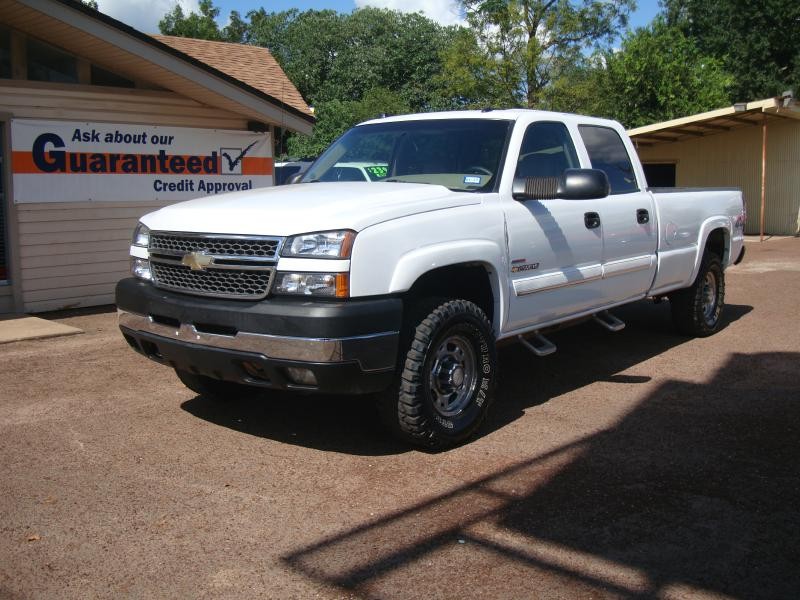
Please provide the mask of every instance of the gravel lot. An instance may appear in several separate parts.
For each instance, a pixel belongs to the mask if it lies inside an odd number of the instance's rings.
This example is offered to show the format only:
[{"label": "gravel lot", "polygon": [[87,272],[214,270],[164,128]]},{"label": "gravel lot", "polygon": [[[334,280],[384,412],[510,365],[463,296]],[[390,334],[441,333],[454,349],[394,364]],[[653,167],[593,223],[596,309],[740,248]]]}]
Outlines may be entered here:
[{"label": "gravel lot", "polygon": [[0,345],[0,598],[690,598],[797,598],[800,594],[800,303],[800,238],[749,243],[745,263],[728,271],[725,328],[712,338],[688,340],[671,332],[668,305],[643,302],[615,311],[629,326],[615,335],[589,323],[551,336],[560,352],[539,360],[516,344],[500,350],[501,382],[493,415],[474,442],[441,454],[411,451],[385,438],[368,403],[362,400],[278,395],[220,406],[181,387],[172,372],[131,352],[119,334],[113,310],[51,317],[86,330],[85,335]]}]

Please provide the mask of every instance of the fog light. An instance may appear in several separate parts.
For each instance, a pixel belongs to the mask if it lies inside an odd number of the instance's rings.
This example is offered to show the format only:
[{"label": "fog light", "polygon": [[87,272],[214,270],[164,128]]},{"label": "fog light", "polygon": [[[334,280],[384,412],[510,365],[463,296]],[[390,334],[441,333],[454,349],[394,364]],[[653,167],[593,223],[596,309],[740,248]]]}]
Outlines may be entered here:
[{"label": "fog light", "polygon": [[317,384],[317,380],[315,374],[310,370],[306,368],[288,367],[285,370],[288,377],[293,383],[301,385],[316,386]]},{"label": "fog light", "polygon": [[149,260],[135,257],[131,257],[130,261],[131,271],[134,276],[143,279],[148,280],[152,280],[152,275]]}]

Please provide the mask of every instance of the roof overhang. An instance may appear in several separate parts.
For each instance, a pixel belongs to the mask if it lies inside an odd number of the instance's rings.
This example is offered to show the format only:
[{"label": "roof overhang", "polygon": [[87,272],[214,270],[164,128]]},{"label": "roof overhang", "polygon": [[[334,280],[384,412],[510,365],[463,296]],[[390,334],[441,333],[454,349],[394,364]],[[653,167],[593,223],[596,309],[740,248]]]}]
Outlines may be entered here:
[{"label": "roof overhang", "polygon": [[240,114],[249,119],[265,122],[310,135],[315,117],[299,110],[146,35],[121,22],[72,0],[0,0],[0,14],[3,22],[18,30],[43,39],[111,70],[116,70],[153,83],[204,104]]},{"label": "roof overhang", "polygon": [[738,104],[729,107],[628,130],[629,135],[637,147],[646,147],[716,134],[739,128],[762,124],[767,118],[779,118],[800,119],[800,108],[790,94],[786,96]]}]

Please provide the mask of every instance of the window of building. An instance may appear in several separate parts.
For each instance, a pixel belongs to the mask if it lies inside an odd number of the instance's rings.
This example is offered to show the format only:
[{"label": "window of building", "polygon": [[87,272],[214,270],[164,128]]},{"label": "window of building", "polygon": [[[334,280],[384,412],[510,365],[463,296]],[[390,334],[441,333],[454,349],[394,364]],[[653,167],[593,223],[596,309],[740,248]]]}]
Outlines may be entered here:
[{"label": "window of building", "polygon": [[27,72],[29,80],[62,83],[78,83],[78,70],[76,57],[50,45],[28,38],[27,43]]},{"label": "window of building", "polygon": [[676,187],[676,163],[645,163],[643,166],[647,183],[649,187]]},{"label": "window of building", "polygon": [[599,126],[580,125],[579,129],[591,162],[592,168],[602,170],[607,173],[612,195],[639,191],[631,160],[619,134],[611,128]]},{"label": "window of building", "polygon": [[11,48],[10,31],[0,27],[0,78],[12,78],[11,53]]},{"label": "window of building", "polygon": [[133,81],[93,64],[91,67],[91,85],[129,88],[134,88],[135,84]]}]

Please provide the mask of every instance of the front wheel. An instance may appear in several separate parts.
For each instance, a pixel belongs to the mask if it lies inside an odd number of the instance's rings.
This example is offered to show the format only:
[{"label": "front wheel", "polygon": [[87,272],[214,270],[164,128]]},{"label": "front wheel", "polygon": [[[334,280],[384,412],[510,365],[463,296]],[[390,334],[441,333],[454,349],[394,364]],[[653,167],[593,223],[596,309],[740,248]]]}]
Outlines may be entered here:
[{"label": "front wheel", "polygon": [[467,300],[451,300],[439,305],[415,326],[400,374],[399,386],[382,397],[382,415],[388,426],[404,440],[418,446],[433,448],[443,448],[455,445],[469,438],[483,422],[493,398],[497,362],[493,334],[487,317],[479,307]]},{"label": "front wheel", "polygon": [[669,295],[673,323],[679,332],[686,335],[698,337],[706,337],[716,332],[719,326],[721,316],[724,305],[725,286],[724,273],[720,259],[717,255],[707,252],[703,257],[700,270],[692,286],[675,292]]}]

